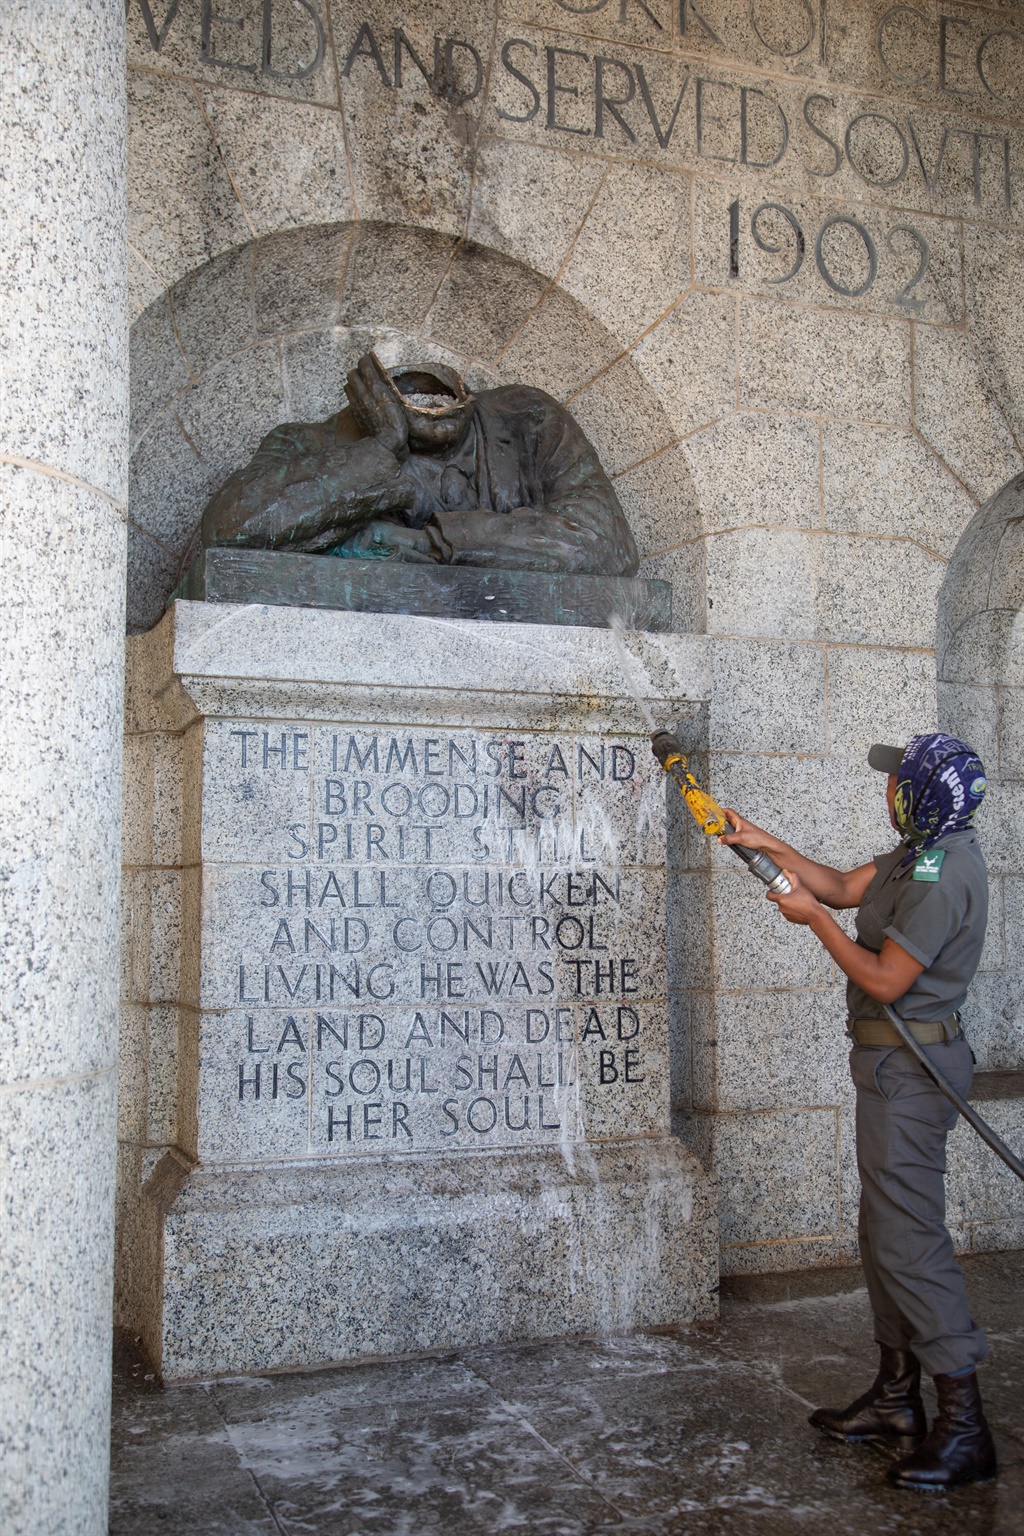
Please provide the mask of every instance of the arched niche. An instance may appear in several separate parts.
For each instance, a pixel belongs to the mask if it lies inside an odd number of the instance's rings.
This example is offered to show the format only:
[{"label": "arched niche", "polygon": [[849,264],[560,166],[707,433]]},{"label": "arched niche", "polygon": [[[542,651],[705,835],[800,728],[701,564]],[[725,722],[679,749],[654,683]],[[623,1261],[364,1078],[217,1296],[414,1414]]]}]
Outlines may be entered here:
[{"label": "arched niche", "polygon": [[386,363],[440,360],[458,369],[475,390],[515,381],[544,389],[570,406],[616,484],[643,558],[679,545],[693,553],[664,569],[648,558],[640,573],[672,578],[677,629],[702,628],[705,601],[696,494],[673,428],[657,396],[615,338],[582,305],[532,268],[486,247],[423,228],[364,222],[309,226],[262,237],[220,255],[181,279],[140,314],[131,331],[132,436],[127,597],[128,631],[146,630],[158,620],[178,579],[182,558],[208,498],[223,480],[250,457],[263,435],[283,421],[322,419],[345,404],[345,374],[371,345]]},{"label": "arched niche", "polygon": [[980,1067],[996,1069],[1024,1067],[1024,474],[1017,474],[976,513],[955,548],[939,596],[937,636],[939,726],[973,744],[986,764],[990,787],[977,821],[991,877],[991,910],[986,950],[967,1005],[969,1033]]}]

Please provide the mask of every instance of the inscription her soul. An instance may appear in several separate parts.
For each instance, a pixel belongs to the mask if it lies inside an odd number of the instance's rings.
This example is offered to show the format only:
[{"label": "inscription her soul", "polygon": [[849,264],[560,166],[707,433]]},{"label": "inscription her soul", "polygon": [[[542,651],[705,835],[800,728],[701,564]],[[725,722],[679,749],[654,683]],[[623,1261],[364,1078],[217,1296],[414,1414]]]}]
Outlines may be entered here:
[{"label": "inscription her soul", "polygon": [[[571,826],[583,792],[605,821],[649,816],[647,763],[625,741],[353,731],[331,727],[276,730],[227,722],[211,743],[213,780],[221,774],[233,805],[250,806],[254,778],[280,791],[282,863],[271,867],[232,863],[219,904],[217,954],[236,967],[216,1029],[228,1035],[207,1058],[204,1079],[230,1071],[236,1115],[286,1117],[287,1139],[273,1141],[276,1153],[371,1151],[383,1140],[394,1150],[576,1138],[584,1132],[586,1093],[648,1095],[647,1042],[663,1032],[664,958],[643,945],[643,932],[661,911],[661,873],[621,860],[619,839],[605,840],[602,862],[587,853],[586,839],[565,838],[559,864],[523,863],[497,833],[502,824],[528,834],[561,817]],[[462,822],[487,833],[451,849],[462,856],[449,866],[431,861],[420,842],[385,843],[379,816],[399,826],[434,830]],[[291,784],[309,781],[315,831],[287,822]],[[379,836],[349,851],[342,827],[378,828]],[[251,1143],[239,1124],[238,1156]]]}]

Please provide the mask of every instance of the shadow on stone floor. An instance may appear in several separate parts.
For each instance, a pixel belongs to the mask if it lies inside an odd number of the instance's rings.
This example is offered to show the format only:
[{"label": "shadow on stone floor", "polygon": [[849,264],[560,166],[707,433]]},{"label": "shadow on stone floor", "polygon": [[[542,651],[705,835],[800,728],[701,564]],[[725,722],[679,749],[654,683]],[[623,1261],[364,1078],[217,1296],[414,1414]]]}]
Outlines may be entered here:
[{"label": "shadow on stone floor", "polygon": [[227,1380],[160,1390],[124,1350],[115,1375],[110,1536],[423,1536],[523,1532],[562,1536],[633,1532],[649,1536],[787,1536],[791,1533],[896,1536],[1020,1536],[1024,1503],[1024,1252],[972,1256],[963,1261],[973,1305],[993,1348],[981,1380],[1003,1467],[998,1482],[931,1497],[895,1491],[885,1483],[883,1458],[821,1438],[806,1426],[806,1412],[820,1401],[846,1402],[871,1376],[874,1362],[865,1296],[844,1272],[733,1285],[718,1325],[626,1339],[580,1340],[475,1350],[460,1355]]}]

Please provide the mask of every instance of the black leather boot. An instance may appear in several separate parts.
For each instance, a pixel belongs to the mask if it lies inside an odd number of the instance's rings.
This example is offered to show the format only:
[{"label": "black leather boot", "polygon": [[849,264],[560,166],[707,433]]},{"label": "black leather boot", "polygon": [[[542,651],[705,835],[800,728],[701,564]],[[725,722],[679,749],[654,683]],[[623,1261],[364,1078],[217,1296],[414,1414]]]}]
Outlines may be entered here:
[{"label": "black leather boot", "polygon": [[967,1376],[938,1375],[934,1377],[938,1412],[929,1434],[913,1452],[889,1467],[886,1474],[889,1481],[899,1487],[927,1491],[942,1491],[970,1481],[985,1480],[995,1476],[997,1471],[995,1447],[983,1411],[976,1375],[973,1371]]},{"label": "black leather boot", "polygon": [[834,1438],[853,1443],[867,1442],[907,1453],[919,1444],[927,1432],[927,1421],[920,1393],[920,1366],[912,1352],[881,1345],[879,1372],[868,1391],[844,1409],[818,1408],[809,1417],[809,1423]]}]

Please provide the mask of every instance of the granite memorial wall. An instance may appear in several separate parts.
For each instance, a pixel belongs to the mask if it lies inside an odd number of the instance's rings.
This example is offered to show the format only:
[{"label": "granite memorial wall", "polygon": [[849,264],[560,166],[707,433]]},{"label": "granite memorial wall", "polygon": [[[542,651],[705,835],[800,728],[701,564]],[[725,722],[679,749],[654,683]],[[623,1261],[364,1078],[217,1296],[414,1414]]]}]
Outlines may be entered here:
[{"label": "granite memorial wall", "polygon": [[[701,650],[685,681],[650,695],[692,714],[713,792],[822,857],[853,864],[887,844],[889,833],[866,746],[941,724],[972,731],[996,784],[982,824],[995,876],[992,926],[968,1021],[981,1070],[1021,1067],[1022,766],[1011,642],[995,671],[936,683],[935,626],[949,560],[981,506],[1024,467],[1024,323],[1017,300],[1024,243],[1024,22],[1019,7],[752,0],[510,0],[494,4],[233,0],[229,16],[198,0],[128,5],[132,358],[128,627],[142,637],[159,620],[206,499],[280,421],[322,418],[344,403],[344,373],[372,345],[386,364],[431,359],[456,367],[473,388],[530,383],[568,405],[608,470],[641,552],[640,575],[671,581],[677,639]],[[557,779],[577,859],[580,815],[609,815],[650,772],[634,718],[597,742],[569,712],[512,764],[509,732],[447,718],[412,736],[406,720],[298,714],[279,698],[269,718],[217,707],[207,735],[202,837],[217,820],[215,781],[252,784],[253,823],[236,820],[239,871],[218,876],[208,935],[191,862],[151,831],[180,809],[191,716],[140,728],[129,740],[128,798],[158,810],[127,845],[122,1185],[126,1214],[170,1151],[244,1158],[252,1127],[285,1159],[323,1150],[325,1138],[463,1146],[486,1134],[553,1143],[602,1101],[602,1051],[626,1094],[632,1012],[654,1034],[621,966],[636,957],[641,993],[669,999],[673,1126],[716,1181],[723,1271],[783,1269],[855,1258],[856,1178],[840,983],[830,962],[803,933],[784,927],[721,852],[690,840],[672,856],[674,968],[655,984],[644,947],[622,940],[647,881],[628,852],[621,873],[580,874],[582,954],[561,947],[538,889],[508,877],[526,848],[481,851],[459,809],[489,789],[488,812]],[[953,1141],[951,1195],[956,1237],[963,1247],[1019,1243],[1024,1209],[1010,1179],[959,1131]],[[209,1072],[224,1100],[219,1142],[197,1143],[196,1085],[182,1076],[205,1005],[222,1012]],[[201,926],[209,962],[189,995],[159,956]],[[402,826],[423,858],[456,859],[379,883]],[[560,864],[540,795],[529,859],[546,871]],[[304,908],[342,866],[344,909]],[[421,964],[441,988],[470,974],[475,995],[418,993]],[[1020,1101],[1001,1096],[984,1111],[1012,1137]],[[217,902],[245,941],[216,955]],[[387,1066],[419,1096],[371,1098]],[[1020,565],[1012,556],[1003,611],[1019,623]],[[577,1031],[558,1071],[558,1011],[568,1008]],[[486,872],[506,911],[476,908]],[[386,758],[416,742],[417,776]],[[543,776],[557,741],[568,775]],[[446,772],[426,774],[426,740]],[[268,783],[282,807],[261,819]],[[586,1038],[589,1008],[607,1037]]]}]

